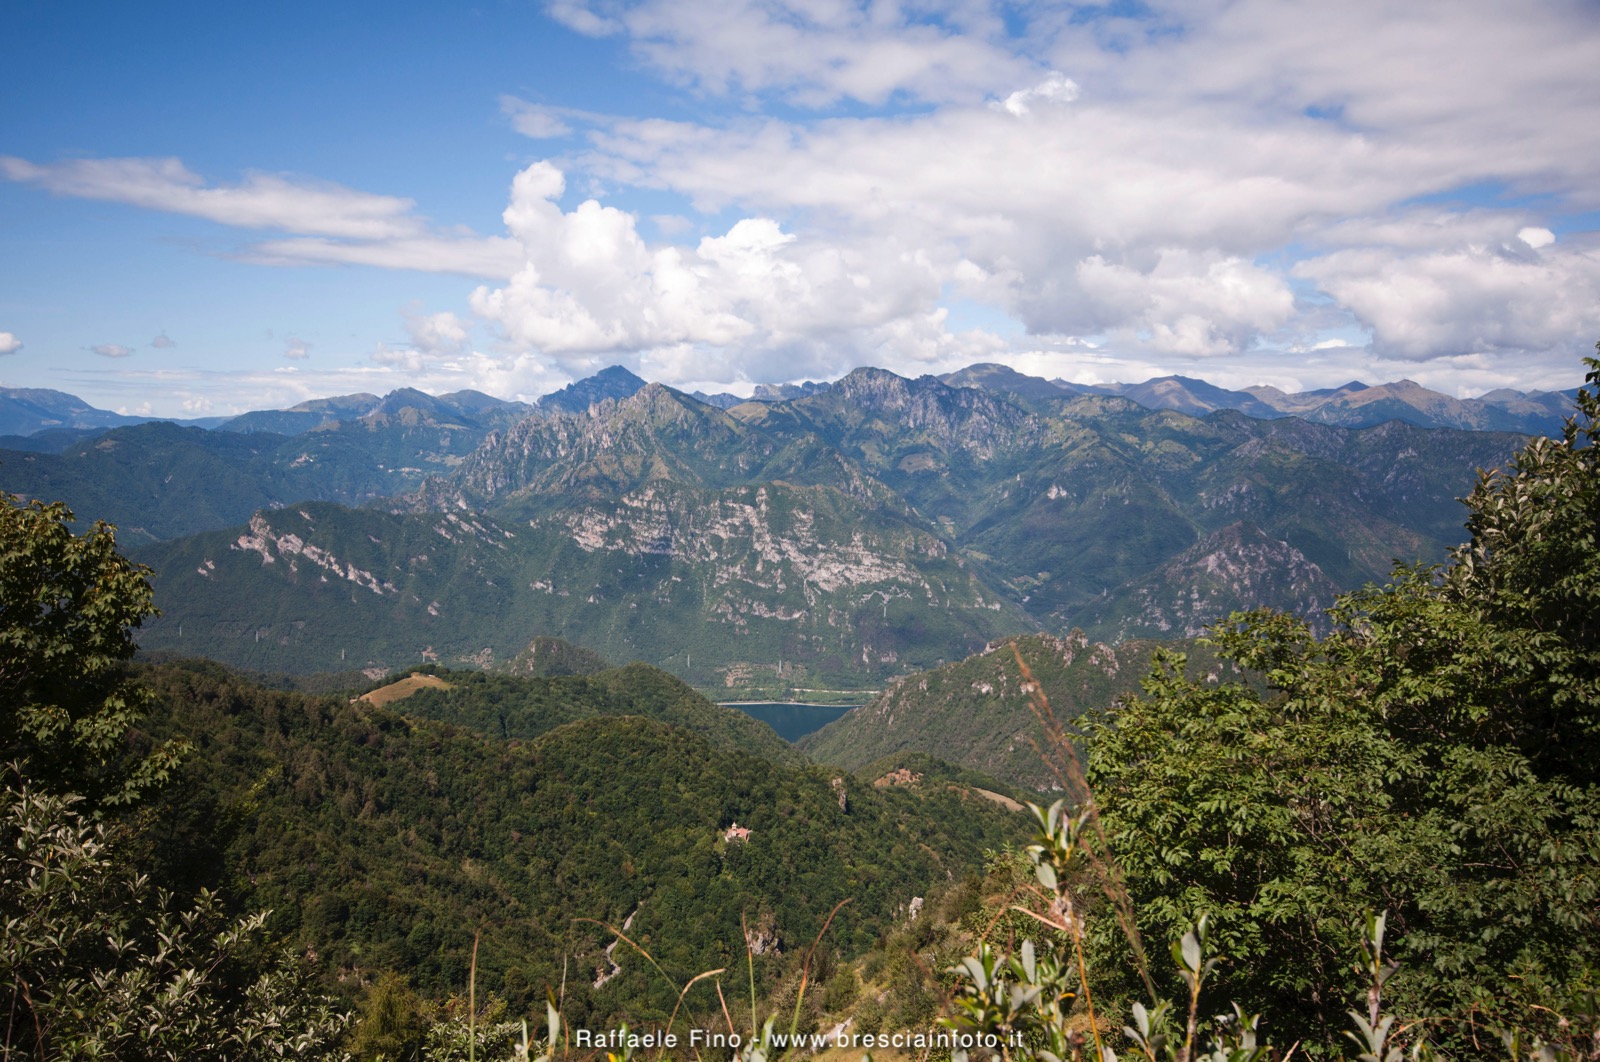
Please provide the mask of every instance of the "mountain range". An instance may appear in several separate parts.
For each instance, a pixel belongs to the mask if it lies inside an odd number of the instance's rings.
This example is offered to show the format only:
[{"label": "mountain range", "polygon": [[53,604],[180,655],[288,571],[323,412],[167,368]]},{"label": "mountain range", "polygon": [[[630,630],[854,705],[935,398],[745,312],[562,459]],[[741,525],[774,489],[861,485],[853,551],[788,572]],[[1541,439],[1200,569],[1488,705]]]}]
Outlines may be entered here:
[{"label": "mountain range", "polygon": [[117,429],[58,454],[0,452],[0,485],[15,492],[71,501],[83,515],[117,519],[155,574],[162,615],[141,633],[146,647],[205,655],[257,670],[307,672],[439,662],[503,666],[539,635],[559,635],[613,659],[651,661],[702,687],[733,691],[875,687],[893,676],[963,658],[1006,634],[1081,629],[1100,639],[1192,636],[1233,609],[1263,605],[1318,610],[1337,592],[1383,576],[1394,559],[1436,560],[1461,537],[1459,505],[1478,468],[1503,465],[1523,436],[1387,423],[1359,430],[1225,410],[1198,417],[1097,393],[1036,396],[864,369],[798,397],[719,408],[617,369],[531,411],[505,404],[426,409],[390,406],[291,436],[144,425]]},{"label": "mountain range", "polygon": [[[965,378],[907,378],[876,368],[748,401],[704,401],[614,368],[528,405],[474,393],[358,395],[247,415],[220,430],[167,423],[45,428],[48,444],[0,449],[0,489],[73,504],[83,521],[110,516],[151,572],[161,613],[138,631],[151,713],[126,737],[131,757],[179,737],[189,750],[118,859],[176,896],[219,887],[239,909],[271,909],[271,930],[342,992],[394,983],[441,997],[468,983],[527,1012],[557,983],[573,1027],[661,1023],[683,1003],[673,973],[733,968],[752,950],[749,991],[801,1005],[786,987],[811,974],[809,942],[827,935],[815,982],[841,1020],[860,989],[862,1022],[882,1023],[893,982],[913,983],[910,960],[852,959],[896,936],[932,945],[935,920],[972,927],[991,896],[1004,897],[1026,819],[1018,801],[1060,787],[1036,710],[1041,694],[1064,725],[1137,689],[1159,640],[1183,653],[1193,676],[1239,678],[1193,637],[1234,609],[1272,606],[1316,617],[1338,592],[1385,575],[1394,560],[1436,561],[1462,537],[1459,498],[1482,469],[1506,465],[1526,435],[1386,421],[1350,428],[1305,414],[1388,402],[1345,387],[1294,414],[1271,416],[1193,380],[1146,388],[1145,401],[1212,403],[1189,411],[973,366]],[[795,745],[693,689],[871,693],[864,704]],[[310,697],[281,675],[270,687],[218,662],[299,675],[338,694]],[[728,1005],[709,982],[686,997],[701,1024]],[[931,945],[914,965],[947,970]],[[370,1015],[397,995],[367,994]]]},{"label": "mountain range", "polygon": [[[1340,387],[1291,393],[1264,384],[1235,391],[1177,374],[1137,383],[1087,384],[1029,376],[1000,364],[977,364],[938,377],[946,384],[1005,392],[1029,399],[1048,399],[1074,394],[1103,394],[1129,398],[1142,406],[1202,415],[1229,408],[1263,420],[1292,416],[1318,423],[1349,427],[1369,427],[1394,419],[1422,426],[1559,435],[1577,389],[1555,392],[1496,389],[1475,398],[1457,399],[1408,380],[1375,385],[1352,381]],[[231,417],[213,417],[174,421],[191,426],[239,432],[266,431],[292,435],[338,422],[411,407],[437,418],[440,414],[480,418],[489,410],[502,407],[515,416],[536,410],[578,412],[605,398],[625,398],[644,386],[644,380],[618,365],[540,398],[536,403],[510,402],[469,390],[436,397],[405,387],[381,398],[363,393],[307,401],[285,410],[262,410]],[[0,444],[16,449],[22,439],[42,433],[53,435],[43,443],[58,449],[90,432],[169,418],[125,415],[95,408],[76,396],[55,390],[0,387]],[[734,394],[694,392],[691,397],[725,410],[747,402],[777,402],[806,397],[829,389],[829,382],[806,381],[801,383],[757,384],[749,398]]]},{"label": "mountain range", "polygon": [[1311,422],[1353,428],[1375,426],[1394,419],[1419,426],[1559,435],[1577,389],[1560,392],[1522,392],[1500,388],[1475,398],[1457,399],[1408,380],[1375,385],[1352,381],[1339,387],[1291,393],[1264,384],[1234,391],[1197,379],[1176,375],[1155,378],[1134,384],[1089,385],[1027,376],[1000,364],[979,364],[939,377],[948,384],[1009,392],[1029,399],[1049,399],[1065,394],[1104,394],[1127,398],[1147,408],[1172,410],[1198,415],[1231,409],[1262,420],[1294,416]]}]

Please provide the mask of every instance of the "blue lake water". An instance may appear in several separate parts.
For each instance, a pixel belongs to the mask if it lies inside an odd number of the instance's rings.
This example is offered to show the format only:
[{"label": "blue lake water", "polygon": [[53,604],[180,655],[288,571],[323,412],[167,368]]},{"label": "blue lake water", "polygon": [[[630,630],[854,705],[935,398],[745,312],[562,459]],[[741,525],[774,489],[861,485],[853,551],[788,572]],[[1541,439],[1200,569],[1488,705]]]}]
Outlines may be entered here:
[{"label": "blue lake water", "polygon": [[855,706],[829,706],[795,703],[728,703],[724,706],[735,708],[769,725],[785,740],[793,742],[839,718]]}]

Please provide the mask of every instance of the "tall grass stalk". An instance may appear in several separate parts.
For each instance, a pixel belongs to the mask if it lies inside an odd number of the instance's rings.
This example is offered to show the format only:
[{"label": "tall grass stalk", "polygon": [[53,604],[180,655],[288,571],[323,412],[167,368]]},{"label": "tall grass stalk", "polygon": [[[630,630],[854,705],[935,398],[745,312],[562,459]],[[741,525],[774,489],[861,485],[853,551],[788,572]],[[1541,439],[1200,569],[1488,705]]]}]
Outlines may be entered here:
[{"label": "tall grass stalk", "polygon": [[1045,737],[1044,745],[1034,740],[1034,747],[1073,805],[1084,817],[1094,842],[1082,849],[1095,873],[1132,951],[1136,969],[1150,998],[1157,998],[1156,990],[1126,884],[1111,852],[1073,735],[1056,717],[1042,688],[1013,640],[1010,645],[1024,682],[1022,689]]},{"label": "tall grass stalk", "polygon": [[753,948],[745,912],[741,911],[741,929],[746,946],[748,979],[749,983],[751,1034],[751,1042],[755,1041],[758,1035],[757,1024],[757,1010],[755,981],[753,967]]},{"label": "tall grass stalk", "polygon": [[798,1029],[799,1019],[808,982],[809,968],[816,949],[840,909],[851,902],[851,898],[846,898],[835,905],[807,952],[802,965],[801,977],[789,1032],[791,1044]]}]

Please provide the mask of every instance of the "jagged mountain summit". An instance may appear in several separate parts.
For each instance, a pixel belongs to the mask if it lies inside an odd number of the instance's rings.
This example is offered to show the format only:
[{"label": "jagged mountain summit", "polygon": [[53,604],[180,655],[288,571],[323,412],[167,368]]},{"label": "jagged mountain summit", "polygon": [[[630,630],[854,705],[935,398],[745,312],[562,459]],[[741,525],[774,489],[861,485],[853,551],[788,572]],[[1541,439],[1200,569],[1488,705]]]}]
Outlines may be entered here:
[{"label": "jagged mountain summit", "polygon": [[700,401],[724,410],[749,402],[771,403],[802,397],[828,389],[832,385],[827,382],[805,381],[801,383],[769,384],[763,383],[755,385],[752,395],[748,398],[726,392],[708,394],[697,390],[690,395]]},{"label": "jagged mountain summit", "polygon": [[540,410],[550,412],[559,411],[580,414],[597,402],[607,399],[620,399],[629,397],[644,387],[647,382],[622,366],[610,366],[589,377],[579,380],[541,398],[537,404]]}]

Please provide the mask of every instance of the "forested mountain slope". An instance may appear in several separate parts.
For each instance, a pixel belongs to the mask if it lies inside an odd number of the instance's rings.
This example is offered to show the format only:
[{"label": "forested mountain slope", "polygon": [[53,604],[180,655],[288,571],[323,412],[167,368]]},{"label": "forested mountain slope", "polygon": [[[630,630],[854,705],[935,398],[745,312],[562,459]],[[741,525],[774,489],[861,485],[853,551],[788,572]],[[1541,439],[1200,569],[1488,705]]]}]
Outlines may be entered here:
[{"label": "forested mountain slope", "polygon": [[[1037,635],[999,642],[972,657],[895,680],[875,699],[800,740],[799,747],[815,760],[854,770],[892,756],[914,752],[937,757],[1029,790],[1046,791],[1059,785],[1039,750],[1045,739],[1016,660],[1019,653],[1047,699],[1052,714],[1065,726],[1085,711],[1110,708],[1121,695],[1137,691],[1149,670],[1151,652],[1156,643],[1140,641],[1113,646],[1093,642],[1076,630],[1061,638]],[[1204,648],[1183,643],[1193,654],[1197,669],[1214,665]]]},{"label": "forested mountain slope", "polygon": [[[661,1018],[673,1001],[636,955],[603,949],[612,937],[579,915],[623,924],[679,979],[742,959],[741,912],[779,946],[758,962],[761,973],[813,938],[831,907],[847,897],[829,939],[848,953],[866,950],[901,906],[933,882],[977,870],[984,850],[1018,838],[1019,818],[962,786],[878,791],[836,771],[775,763],[680,727],[639,716],[598,714],[543,731],[532,740],[486,738],[474,730],[352,701],[265,690],[210,664],[190,663],[144,669],[159,708],[144,729],[153,738],[187,735],[196,746],[155,812],[150,847],[164,879],[180,885],[222,884],[240,905],[272,907],[275,927],[345,977],[366,980],[382,969],[404,970],[421,989],[460,990],[475,931],[482,931],[477,990],[501,992],[523,1007],[566,976],[569,1021],[602,1014]],[[611,678],[607,707],[646,706],[655,696],[648,673],[625,669]],[[554,696],[582,716],[585,693]],[[723,837],[735,821],[752,832],[744,842]]]}]

